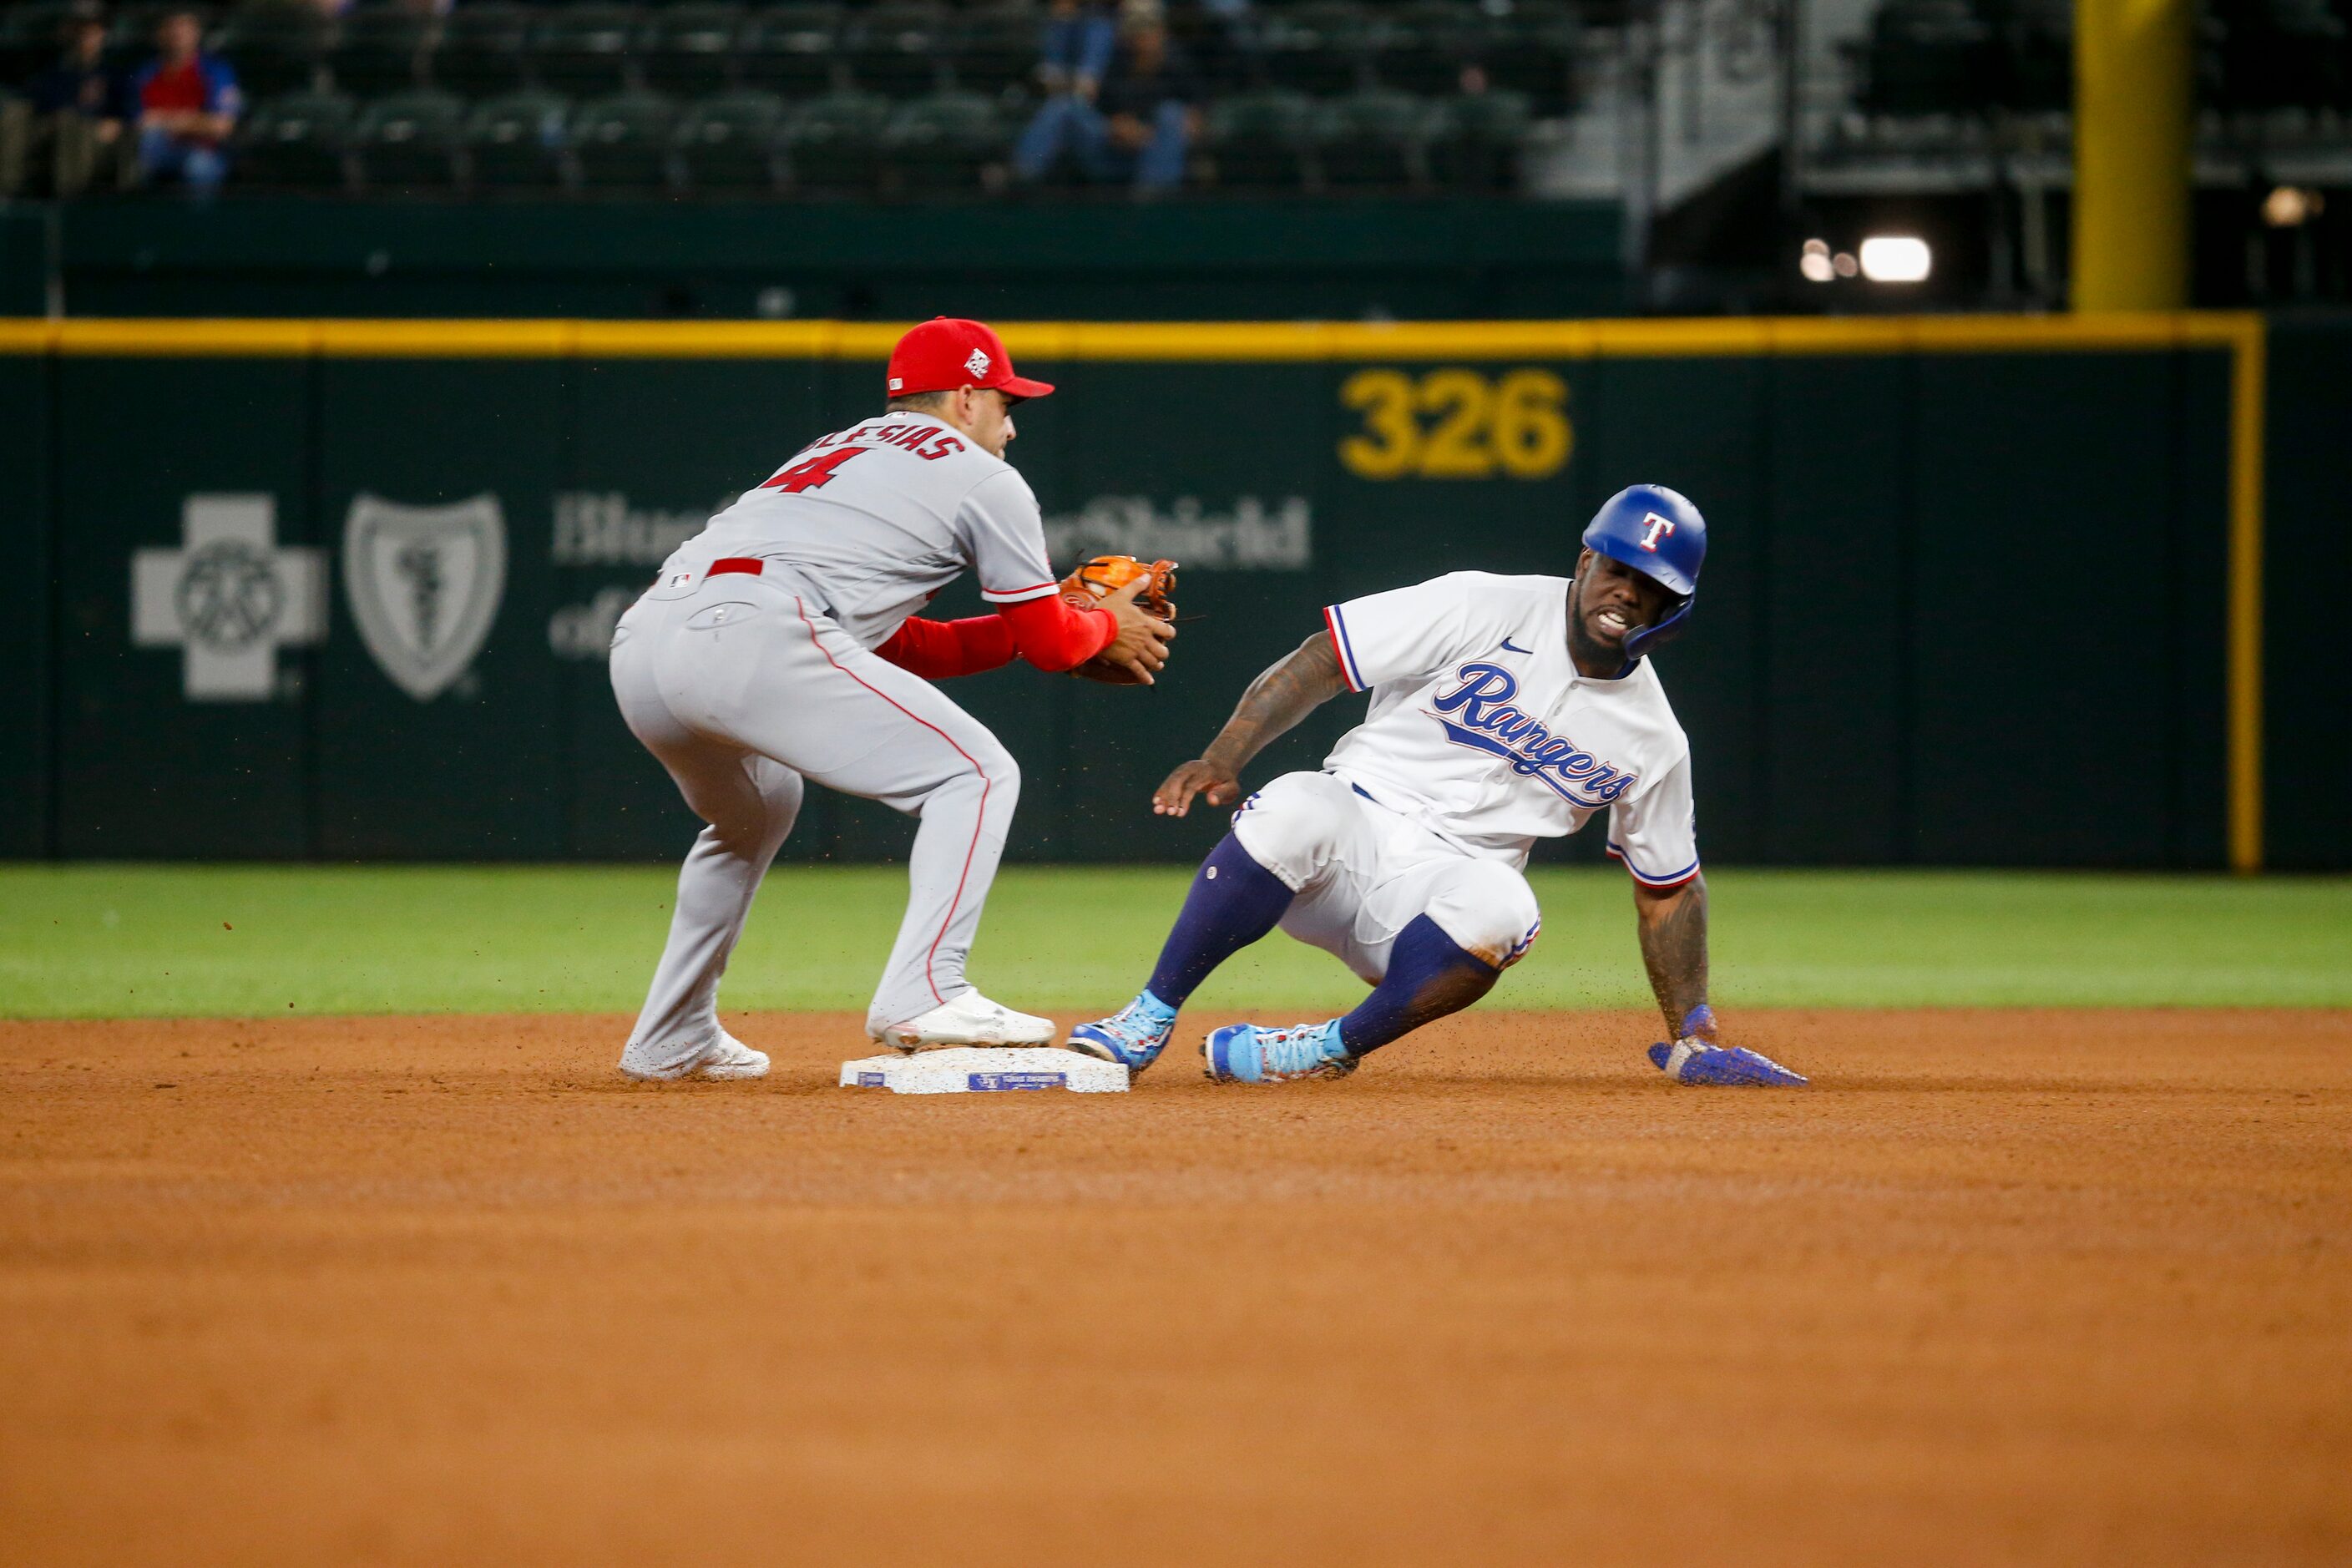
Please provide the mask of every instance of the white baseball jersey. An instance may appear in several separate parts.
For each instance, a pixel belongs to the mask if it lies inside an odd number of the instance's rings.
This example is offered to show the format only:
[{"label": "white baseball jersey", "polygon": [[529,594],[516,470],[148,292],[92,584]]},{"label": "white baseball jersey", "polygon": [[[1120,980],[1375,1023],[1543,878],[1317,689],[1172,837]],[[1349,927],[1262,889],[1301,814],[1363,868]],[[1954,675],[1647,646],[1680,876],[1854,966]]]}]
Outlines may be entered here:
[{"label": "white baseball jersey", "polygon": [[1350,689],[1372,693],[1367,719],[1340,741],[1325,765],[1377,803],[1410,816],[1466,853],[1522,867],[1535,838],[1572,835],[1599,809],[1610,811],[1609,847],[1646,886],[1675,887],[1698,873],[1688,745],[1649,659],[1618,679],[1594,679],[1577,672],[1567,647],[1569,578],[1465,572],[1328,606],[1326,619]]},{"label": "white baseball jersey", "polygon": [[864,647],[877,647],[940,589],[969,569],[977,572],[984,599],[999,605],[1045,596],[1057,587],[1047,560],[1039,505],[1018,471],[930,415],[898,410],[814,440],[770,479],[723,510],[681,553],[688,563],[735,554],[787,562],[822,596],[835,621]]}]

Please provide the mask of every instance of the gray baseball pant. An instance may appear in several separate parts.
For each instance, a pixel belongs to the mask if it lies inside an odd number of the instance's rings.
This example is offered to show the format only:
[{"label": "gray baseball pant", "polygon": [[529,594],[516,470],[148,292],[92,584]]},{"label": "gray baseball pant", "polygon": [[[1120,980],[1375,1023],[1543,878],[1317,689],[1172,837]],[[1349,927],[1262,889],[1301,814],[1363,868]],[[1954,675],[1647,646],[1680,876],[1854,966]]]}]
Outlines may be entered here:
[{"label": "gray baseball pant", "polygon": [[762,877],[793,825],[807,777],[841,792],[883,802],[920,820],[909,858],[909,903],[867,1017],[870,1031],[911,1019],[969,990],[964,966],[1020,793],[1018,765],[992,733],[929,683],[875,656],[836,626],[807,587],[772,563],[764,576],[668,574],[619,621],[609,671],[629,729],[668,770],[690,807],[708,823],[684,862],[668,940],[626,1051],[631,1064],[654,1069],[686,1063],[718,1036],[717,989]]}]

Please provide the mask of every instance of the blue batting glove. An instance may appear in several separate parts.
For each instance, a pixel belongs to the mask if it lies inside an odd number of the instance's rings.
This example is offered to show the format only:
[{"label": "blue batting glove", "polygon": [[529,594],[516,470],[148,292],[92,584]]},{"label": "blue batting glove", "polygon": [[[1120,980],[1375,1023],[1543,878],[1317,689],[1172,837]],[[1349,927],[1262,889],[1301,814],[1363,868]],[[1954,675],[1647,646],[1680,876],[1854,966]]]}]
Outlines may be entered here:
[{"label": "blue batting glove", "polygon": [[[1754,1051],[1715,1045],[1688,1032],[1694,1020],[1707,1009],[1700,1008],[1685,1020],[1685,1037],[1670,1044],[1662,1042],[1652,1045],[1647,1051],[1650,1061],[1675,1083],[1701,1086],[1793,1087],[1806,1085],[1808,1079]],[[1711,1030],[1714,1022],[1710,1014],[1705,1021]]]}]

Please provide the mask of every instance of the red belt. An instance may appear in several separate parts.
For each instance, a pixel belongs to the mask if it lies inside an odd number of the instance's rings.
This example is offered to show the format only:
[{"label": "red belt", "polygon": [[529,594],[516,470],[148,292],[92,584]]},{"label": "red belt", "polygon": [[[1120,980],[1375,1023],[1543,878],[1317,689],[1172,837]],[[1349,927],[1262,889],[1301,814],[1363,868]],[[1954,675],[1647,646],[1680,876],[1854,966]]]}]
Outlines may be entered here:
[{"label": "red belt", "polygon": [[706,572],[706,578],[725,574],[737,574],[761,575],[764,571],[764,561],[759,558],[723,558],[714,562]]}]

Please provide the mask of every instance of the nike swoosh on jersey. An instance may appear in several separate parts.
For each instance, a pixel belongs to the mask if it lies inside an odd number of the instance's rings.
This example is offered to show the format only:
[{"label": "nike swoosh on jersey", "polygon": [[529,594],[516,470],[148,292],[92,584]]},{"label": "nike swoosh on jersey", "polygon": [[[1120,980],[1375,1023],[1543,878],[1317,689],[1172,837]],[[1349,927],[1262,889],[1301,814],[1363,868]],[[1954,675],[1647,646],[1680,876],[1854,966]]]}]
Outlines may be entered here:
[{"label": "nike swoosh on jersey", "polygon": [[1529,653],[1533,650],[1518,647],[1511,642],[1507,636],[1502,642],[1502,648],[1514,653],[1526,654]]}]

